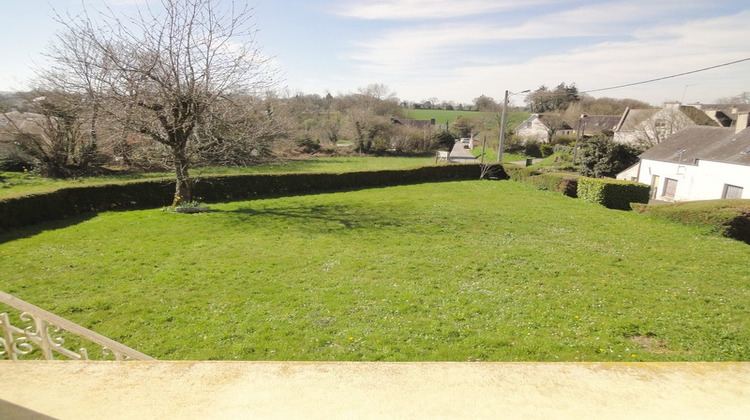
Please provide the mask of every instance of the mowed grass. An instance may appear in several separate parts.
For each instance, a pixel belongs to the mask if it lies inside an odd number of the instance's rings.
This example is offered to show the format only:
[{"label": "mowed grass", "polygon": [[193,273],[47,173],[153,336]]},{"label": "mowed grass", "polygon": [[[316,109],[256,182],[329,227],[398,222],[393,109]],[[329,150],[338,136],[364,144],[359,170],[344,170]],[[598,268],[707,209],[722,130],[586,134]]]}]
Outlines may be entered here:
[{"label": "mowed grass", "polygon": [[153,210],[103,213],[96,216],[18,230],[0,236],[0,289],[160,359],[435,361],[695,361],[750,360],[750,245],[704,234],[701,230],[630,212],[615,211],[508,181],[465,181],[216,204],[210,213],[189,215]]},{"label": "mowed grass", "polygon": [[[422,157],[337,157],[284,161],[256,165],[244,167],[218,167],[196,168],[191,170],[191,176],[198,178],[212,175],[297,172],[301,173],[340,172],[376,170],[403,169],[435,164],[435,157],[431,155]],[[173,172],[162,172],[119,174],[107,176],[97,176],[68,179],[54,179],[44,178],[34,173],[0,172],[0,198],[54,190],[61,188],[126,181],[160,178],[173,178]]]}]

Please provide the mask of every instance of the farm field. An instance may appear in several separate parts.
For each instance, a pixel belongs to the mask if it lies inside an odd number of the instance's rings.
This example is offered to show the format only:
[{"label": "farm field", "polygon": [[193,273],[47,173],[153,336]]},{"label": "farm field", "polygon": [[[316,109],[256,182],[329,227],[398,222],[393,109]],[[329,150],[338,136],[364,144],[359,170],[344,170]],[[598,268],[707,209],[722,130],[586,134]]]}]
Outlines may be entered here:
[{"label": "farm field", "polygon": [[[452,124],[459,116],[469,120],[478,121],[487,121],[494,122],[495,130],[498,124],[497,119],[500,114],[496,112],[485,112],[449,110],[413,109],[409,109],[404,111],[408,119],[409,118],[420,120],[428,120],[435,118],[437,124],[445,124],[447,120]],[[509,110],[506,117],[508,128],[512,130],[532,114],[522,111]]]},{"label": "farm field", "polygon": [[508,181],[466,181],[405,186],[347,192],[214,204],[210,213],[187,215],[155,210],[104,213],[0,234],[0,289],[159,359],[437,361],[688,361],[750,360],[750,247],[746,244],[705,234],[703,230],[629,212],[615,211]]}]

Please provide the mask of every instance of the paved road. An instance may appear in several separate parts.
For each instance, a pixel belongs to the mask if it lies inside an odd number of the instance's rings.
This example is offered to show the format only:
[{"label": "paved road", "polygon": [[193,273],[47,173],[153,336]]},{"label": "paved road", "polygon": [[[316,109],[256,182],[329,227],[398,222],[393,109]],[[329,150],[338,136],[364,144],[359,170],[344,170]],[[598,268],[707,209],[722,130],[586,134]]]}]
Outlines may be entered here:
[{"label": "paved road", "polygon": [[469,146],[457,141],[450,153],[449,158],[449,162],[460,163],[470,163],[476,161],[476,158],[472,154],[470,149],[463,147],[465,146]]}]

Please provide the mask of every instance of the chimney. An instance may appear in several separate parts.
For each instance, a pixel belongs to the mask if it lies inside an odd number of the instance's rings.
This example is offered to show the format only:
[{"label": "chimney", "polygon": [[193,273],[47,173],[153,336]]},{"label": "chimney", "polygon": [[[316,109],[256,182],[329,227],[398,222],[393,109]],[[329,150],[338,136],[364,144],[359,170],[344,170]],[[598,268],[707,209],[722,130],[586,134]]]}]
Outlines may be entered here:
[{"label": "chimney", "polygon": [[735,131],[737,134],[749,126],[749,112],[743,112],[737,114],[737,117]]}]

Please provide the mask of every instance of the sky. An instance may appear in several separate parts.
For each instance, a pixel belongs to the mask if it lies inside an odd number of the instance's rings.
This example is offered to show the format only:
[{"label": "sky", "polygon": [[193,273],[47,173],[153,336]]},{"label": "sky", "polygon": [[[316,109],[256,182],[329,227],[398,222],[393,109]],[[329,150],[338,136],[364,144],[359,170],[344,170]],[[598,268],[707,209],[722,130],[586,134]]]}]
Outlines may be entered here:
[{"label": "sky", "polygon": [[[234,0],[253,7],[259,47],[280,72],[279,91],[285,94],[347,94],[373,84],[384,84],[401,100],[419,102],[430,100],[470,103],[483,94],[501,102],[507,89],[510,93],[536,89],[543,85],[552,88],[563,82],[595,97],[632,98],[659,105],[666,101],[711,103],[750,90],[750,28],[750,2],[730,0],[718,1],[696,0],[523,0]],[[106,0],[0,0],[0,72],[0,91],[24,90],[30,86],[34,66],[43,66],[45,51],[60,26],[54,19],[54,11],[77,13],[83,6],[100,9]],[[111,0],[106,2],[117,12],[128,13],[136,6],[161,0]],[[602,89],[685,73],[716,66],[720,67],[651,83],[606,90]],[[523,94],[511,95],[511,103],[522,104]]]}]

